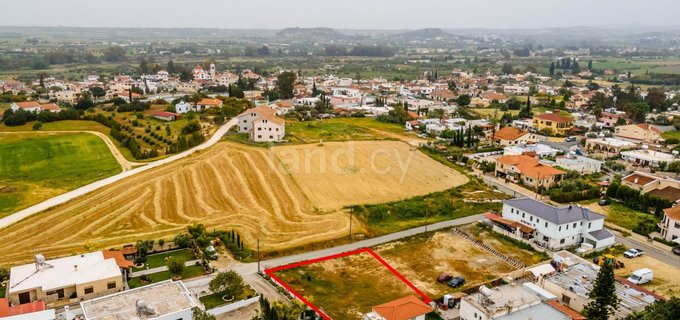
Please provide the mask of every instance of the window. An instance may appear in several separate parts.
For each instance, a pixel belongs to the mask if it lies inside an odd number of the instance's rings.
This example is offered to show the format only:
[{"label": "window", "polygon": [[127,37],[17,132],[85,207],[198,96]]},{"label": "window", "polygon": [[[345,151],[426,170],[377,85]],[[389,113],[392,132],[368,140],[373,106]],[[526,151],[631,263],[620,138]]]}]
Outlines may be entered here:
[{"label": "window", "polygon": [[569,226],[567,223],[565,231],[566,230],[568,230]]},{"label": "window", "polygon": [[674,224],[675,229],[676,228],[680,228],[680,223],[676,222]]},{"label": "window", "polygon": [[573,223],[573,228],[576,228],[577,224],[578,223]]},{"label": "window", "polygon": [[511,213],[514,213],[514,208],[511,208]]},{"label": "window", "polygon": [[530,216],[530,221],[533,222],[533,216]]},{"label": "window", "polygon": [[560,242],[560,244],[564,244],[565,243],[565,239],[561,239]]},{"label": "window", "polygon": [[263,136],[259,135],[256,137],[260,138]]},{"label": "window", "polygon": [[549,227],[548,226],[548,222],[545,222],[545,228]]},{"label": "window", "polygon": [[89,286],[91,287],[88,287],[84,288],[84,293],[87,294],[92,294],[94,292],[93,287]]},{"label": "window", "polygon": [[592,224],[590,221],[588,224],[588,228],[590,229]]},{"label": "window", "polygon": [[562,230],[562,226],[559,226],[558,231],[561,231]]},{"label": "window", "polygon": [[116,282],[108,282],[107,285],[107,289],[115,289],[116,287]]},{"label": "window", "polygon": [[273,139],[273,136],[270,135],[269,138],[272,139]]},{"label": "window", "polygon": [[523,211],[522,216],[523,219],[525,217],[525,213]]}]

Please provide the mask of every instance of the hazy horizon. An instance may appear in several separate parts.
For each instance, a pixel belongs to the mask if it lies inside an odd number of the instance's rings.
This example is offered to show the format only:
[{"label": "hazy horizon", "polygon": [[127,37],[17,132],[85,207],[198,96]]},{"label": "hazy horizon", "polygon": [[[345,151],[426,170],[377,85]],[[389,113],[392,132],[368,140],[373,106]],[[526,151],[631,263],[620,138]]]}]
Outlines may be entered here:
[{"label": "hazy horizon", "polygon": [[26,0],[4,4],[0,16],[0,25],[8,27],[53,27],[170,28],[269,29],[324,27],[349,30],[412,30],[426,28],[459,29],[520,29],[586,27],[670,27],[680,25],[676,17],[680,15],[680,7],[675,0],[624,1],[618,0],[573,0],[569,2],[550,0],[541,1],[531,0],[488,0],[482,3],[469,1],[448,1],[422,0],[418,2],[395,0],[376,0],[364,1],[354,0],[336,1],[320,0],[312,2],[303,0],[274,1],[270,0],[252,0],[247,3],[232,3],[210,0],[195,0],[190,2],[175,0],[129,0],[107,1],[63,0],[59,1]]}]

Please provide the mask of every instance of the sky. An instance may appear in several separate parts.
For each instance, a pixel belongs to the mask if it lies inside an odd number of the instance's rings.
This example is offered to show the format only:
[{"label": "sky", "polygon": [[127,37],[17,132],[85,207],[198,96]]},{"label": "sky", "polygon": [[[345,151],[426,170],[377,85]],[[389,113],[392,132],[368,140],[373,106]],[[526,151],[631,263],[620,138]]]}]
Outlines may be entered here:
[{"label": "sky", "polygon": [[183,28],[190,27],[236,29],[279,29],[289,27],[326,27],[342,29],[400,29],[441,28],[542,28],[549,27],[633,25],[656,26],[680,25],[680,3],[675,0],[335,0],[96,0],[22,0],[18,1],[4,1],[0,6],[0,26],[61,26],[84,27],[144,27]]}]

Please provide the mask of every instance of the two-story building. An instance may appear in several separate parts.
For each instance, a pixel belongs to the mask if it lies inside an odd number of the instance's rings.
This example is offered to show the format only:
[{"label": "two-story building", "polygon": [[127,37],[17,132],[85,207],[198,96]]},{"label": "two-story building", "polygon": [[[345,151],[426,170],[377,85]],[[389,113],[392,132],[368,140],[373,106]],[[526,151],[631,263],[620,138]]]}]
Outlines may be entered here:
[{"label": "two-story building", "polygon": [[562,116],[557,113],[546,113],[533,116],[533,127],[535,130],[540,132],[548,129],[552,134],[560,136],[567,136],[574,125],[574,119],[571,117]]},{"label": "two-story building", "polygon": [[522,144],[526,144],[530,142],[536,142],[537,139],[534,133],[533,133],[510,126],[507,126],[500,129],[495,132],[493,137],[495,142],[502,146],[517,145]]},{"label": "two-story building", "polygon": [[12,305],[25,304],[40,300],[45,302],[49,308],[74,303],[124,290],[122,273],[115,259],[106,259],[102,251],[49,260],[45,260],[44,255],[36,254],[34,263],[12,267],[10,273],[10,279],[7,289],[7,295]]},{"label": "two-story building", "polygon": [[662,131],[652,125],[648,124],[633,124],[620,126],[615,127],[615,131],[614,136],[617,138],[623,139],[634,142],[650,143],[656,143],[661,137]]},{"label": "two-story building", "polygon": [[664,217],[658,225],[660,227],[661,233],[662,238],[668,241],[680,242],[679,237],[680,239],[680,206],[675,206],[675,207],[664,209]]},{"label": "two-story building", "polygon": [[566,172],[552,167],[548,165],[541,164],[536,158],[528,155],[506,155],[496,159],[495,175],[506,180],[527,185],[536,189],[541,188],[549,188],[562,182],[563,177]]},{"label": "two-story building", "polygon": [[529,198],[518,198],[503,201],[502,217],[509,220],[515,221],[535,229],[532,236],[533,242],[542,247],[556,251],[572,246],[578,246],[582,243],[587,243],[597,250],[611,246],[615,241],[613,234],[603,227],[605,216],[594,212],[582,206],[572,205],[557,207]]},{"label": "two-story building", "polygon": [[257,142],[278,142],[282,141],[285,134],[285,122],[283,119],[276,116],[276,111],[270,107],[264,106],[260,106],[246,110],[237,116],[237,128],[239,133],[248,133],[250,140]]}]

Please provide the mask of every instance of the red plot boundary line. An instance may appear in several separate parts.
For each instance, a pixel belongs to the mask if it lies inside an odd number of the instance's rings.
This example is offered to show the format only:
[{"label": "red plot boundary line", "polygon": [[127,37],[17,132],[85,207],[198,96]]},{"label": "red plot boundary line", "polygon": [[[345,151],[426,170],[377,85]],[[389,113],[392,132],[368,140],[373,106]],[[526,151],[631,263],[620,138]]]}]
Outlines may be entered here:
[{"label": "red plot boundary line", "polygon": [[311,303],[295,290],[288,284],[275,275],[275,273],[280,271],[308,265],[324,261],[336,259],[363,253],[368,253],[384,266],[392,273],[419,295],[422,297],[425,303],[430,303],[431,301],[424,293],[417,288],[395,269],[370,248],[362,248],[356,250],[309,260],[289,264],[264,270],[266,274],[290,292],[298,299],[304,303],[326,320],[333,320],[317,307]]}]

